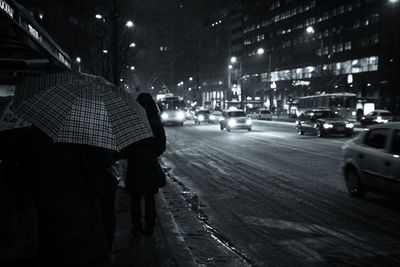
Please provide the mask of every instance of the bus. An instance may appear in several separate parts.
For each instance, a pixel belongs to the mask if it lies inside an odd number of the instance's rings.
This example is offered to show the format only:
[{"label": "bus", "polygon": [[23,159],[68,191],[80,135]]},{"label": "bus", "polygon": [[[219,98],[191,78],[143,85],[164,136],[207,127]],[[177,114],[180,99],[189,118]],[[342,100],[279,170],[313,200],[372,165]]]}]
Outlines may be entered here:
[{"label": "bus", "polygon": [[357,96],[353,93],[344,92],[342,93],[322,93],[322,94],[300,97],[297,102],[297,108],[296,115],[298,116],[308,110],[317,109],[329,110],[332,111],[346,119],[351,120],[356,120],[356,110]]},{"label": "bus", "polygon": [[186,111],[184,102],[182,98],[177,96],[175,96],[167,95],[157,100],[157,104],[160,110],[161,120],[164,125],[171,124],[177,124],[183,126],[186,119]]}]

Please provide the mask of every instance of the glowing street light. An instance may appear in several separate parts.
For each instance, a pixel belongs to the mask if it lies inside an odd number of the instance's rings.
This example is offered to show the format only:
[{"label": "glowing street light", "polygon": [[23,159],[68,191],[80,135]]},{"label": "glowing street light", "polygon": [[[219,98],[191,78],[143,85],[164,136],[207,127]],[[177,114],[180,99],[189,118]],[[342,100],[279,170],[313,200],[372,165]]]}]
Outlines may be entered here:
[{"label": "glowing street light", "polygon": [[259,55],[265,54],[264,53],[264,49],[262,48],[258,48],[257,53]]},{"label": "glowing street light", "polygon": [[131,43],[130,43],[129,47],[133,48],[137,45],[133,42]]},{"label": "glowing street light", "polygon": [[95,17],[97,19],[102,19],[102,15],[100,14],[96,14]]},{"label": "glowing street light", "polygon": [[310,34],[314,34],[315,32],[314,28],[312,26],[308,26],[306,29],[306,32]]},{"label": "glowing street light", "polygon": [[390,3],[396,3],[400,0],[389,0]]},{"label": "glowing street light", "polygon": [[233,58],[232,56],[230,60],[231,62],[232,63],[236,63],[237,61],[237,57],[233,56]]},{"label": "glowing street light", "polygon": [[108,50],[104,49],[102,52],[105,54],[109,53],[108,52]]},{"label": "glowing street light", "polygon": [[81,61],[81,59],[82,58],[78,57],[77,56],[76,61],[78,64],[78,72],[81,72],[81,63],[80,65]]},{"label": "glowing street light", "polygon": [[135,70],[135,67],[133,66],[130,67],[131,70]]},{"label": "glowing street light", "polygon": [[134,25],[134,23],[133,22],[129,20],[130,21],[127,21],[125,26],[129,28],[133,27]]}]

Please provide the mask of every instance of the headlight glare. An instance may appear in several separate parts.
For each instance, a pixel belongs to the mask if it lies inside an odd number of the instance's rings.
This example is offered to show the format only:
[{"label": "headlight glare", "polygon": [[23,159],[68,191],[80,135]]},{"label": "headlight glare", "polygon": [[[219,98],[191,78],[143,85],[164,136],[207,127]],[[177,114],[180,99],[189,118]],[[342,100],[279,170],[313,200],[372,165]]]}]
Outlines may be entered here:
[{"label": "headlight glare", "polygon": [[199,115],[198,119],[201,121],[203,121],[204,120],[204,116],[203,115]]},{"label": "headlight glare", "polygon": [[252,124],[252,120],[251,119],[247,119],[246,122],[247,125],[251,125]]},{"label": "headlight glare", "polygon": [[325,129],[333,128],[333,125],[328,123],[324,123],[323,126]]},{"label": "headlight glare", "polygon": [[354,126],[354,124],[352,123],[346,123],[346,128],[353,128]]},{"label": "headlight glare", "polygon": [[215,116],[214,115],[210,115],[210,120],[214,120],[215,118]]},{"label": "headlight glare", "polygon": [[232,119],[231,118],[228,122],[228,124],[231,128],[232,127],[236,126],[237,122],[236,124],[236,120]]},{"label": "headlight glare", "polygon": [[163,119],[167,119],[168,118],[168,114],[166,113],[162,113],[161,118]]},{"label": "headlight glare", "polygon": [[180,112],[177,113],[177,117],[179,120],[183,120],[185,118],[185,114],[184,113],[180,111]]}]

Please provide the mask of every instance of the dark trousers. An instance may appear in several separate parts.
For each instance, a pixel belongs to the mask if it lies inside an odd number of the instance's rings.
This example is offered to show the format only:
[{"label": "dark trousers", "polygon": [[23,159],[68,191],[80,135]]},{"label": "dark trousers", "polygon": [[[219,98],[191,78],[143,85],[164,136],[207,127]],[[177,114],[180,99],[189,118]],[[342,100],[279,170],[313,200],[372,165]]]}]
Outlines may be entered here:
[{"label": "dark trousers", "polygon": [[144,220],[145,218],[145,229],[153,229],[155,224],[156,211],[155,208],[155,194],[148,194],[143,196],[139,195],[133,195],[132,193],[131,198],[131,218],[133,229],[140,231],[142,227],[141,214],[142,214],[141,209],[141,202],[142,196],[144,199],[145,215]]},{"label": "dark trousers", "polygon": [[114,210],[116,191],[116,186],[114,191],[114,188],[113,191],[108,194],[99,197],[99,204],[101,211],[104,225],[105,231],[107,238],[108,247],[110,252],[112,251],[113,242],[115,231],[116,224],[116,220]]}]

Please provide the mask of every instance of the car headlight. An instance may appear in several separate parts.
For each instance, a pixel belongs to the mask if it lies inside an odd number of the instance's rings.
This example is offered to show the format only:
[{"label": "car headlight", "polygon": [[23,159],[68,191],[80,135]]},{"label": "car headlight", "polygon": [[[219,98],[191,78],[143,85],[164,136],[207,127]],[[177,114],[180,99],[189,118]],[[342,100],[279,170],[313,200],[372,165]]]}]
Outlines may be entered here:
[{"label": "car headlight", "polygon": [[164,113],[162,113],[161,118],[163,119],[167,119],[168,118],[168,114]]},{"label": "car headlight", "polygon": [[323,126],[325,129],[333,128],[333,125],[328,123],[324,123]]},{"label": "car headlight", "polygon": [[352,123],[346,123],[346,128],[349,128],[350,129],[354,127],[354,124]]},{"label": "car headlight", "polygon": [[252,124],[252,120],[250,119],[246,119],[246,123],[247,125],[251,125]]},{"label": "car headlight", "polygon": [[237,120],[231,119],[228,121],[228,125],[231,127],[232,127],[236,126],[237,122],[235,121]]},{"label": "car headlight", "polygon": [[379,116],[374,120],[378,123],[386,123],[389,121],[386,119],[384,119],[380,116]]},{"label": "car headlight", "polygon": [[356,111],[352,111],[352,116],[356,116]]},{"label": "car headlight", "polygon": [[364,120],[365,118],[365,116],[362,116],[364,117],[360,118]]},{"label": "car headlight", "polygon": [[215,120],[215,116],[214,115],[210,115],[210,120]]},{"label": "car headlight", "polygon": [[203,121],[204,120],[204,116],[203,115],[199,115],[198,119],[201,121]]},{"label": "car headlight", "polygon": [[185,114],[184,113],[180,111],[180,112],[177,113],[177,117],[179,120],[183,120],[185,118]]}]

